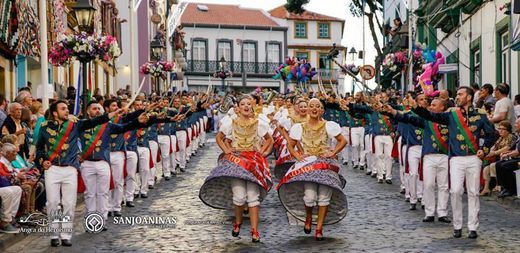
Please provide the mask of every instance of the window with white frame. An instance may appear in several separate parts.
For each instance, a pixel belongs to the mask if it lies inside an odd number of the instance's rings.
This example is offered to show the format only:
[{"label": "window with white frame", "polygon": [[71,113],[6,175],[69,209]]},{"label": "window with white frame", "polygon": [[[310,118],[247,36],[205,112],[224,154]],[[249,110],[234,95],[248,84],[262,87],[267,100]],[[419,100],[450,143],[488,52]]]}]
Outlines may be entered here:
[{"label": "window with white frame", "polygon": [[255,62],[256,60],[256,47],[255,43],[248,42],[244,42],[246,43],[243,43],[243,62]]},{"label": "window with white frame", "polygon": [[480,49],[477,49],[473,51],[473,56],[472,54],[473,60],[473,64],[474,62],[473,69],[473,83],[481,84],[480,83],[480,77],[481,73],[480,68],[481,63],[480,62]]},{"label": "window with white frame", "polygon": [[500,35],[501,41],[501,78],[500,82],[506,83],[510,83],[509,76],[509,34],[507,31]]},{"label": "window with white frame", "polygon": [[267,61],[273,63],[278,63],[280,60],[280,44],[270,43],[267,48]]},{"label": "window with white frame", "polygon": [[219,43],[218,41],[217,59],[218,62],[220,60],[222,56],[224,57],[226,61],[232,61],[231,56],[231,42],[227,41],[220,41]]},{"label": "window with white frame", "polygon": [[198,60],[203,61],[207,59],[206,54],[206,41],[200,40],[194,40],[193,42],[192,51],[193,55],[192,56],[192,60]]}]

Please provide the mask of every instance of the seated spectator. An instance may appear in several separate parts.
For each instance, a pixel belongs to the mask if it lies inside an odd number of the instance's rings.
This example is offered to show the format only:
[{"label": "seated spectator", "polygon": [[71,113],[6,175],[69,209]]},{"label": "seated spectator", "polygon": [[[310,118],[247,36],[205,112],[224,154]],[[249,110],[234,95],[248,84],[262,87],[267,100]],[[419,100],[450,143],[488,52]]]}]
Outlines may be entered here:
[{"label": "seated spectator", "polygon": [[29,157],[29,144],[27,132],[28,130],[26,125],[22,121],[22,105],[18,103],[11,103],[8,107],[8,112],[9,114],[2,126],[1,129],[2,136],[10,134],[15,134],[18,139],[17,143],[19,144],[20,155],[24,157]]},{"label": "seated spectator", "polygon": [[511,124],[507,121],[503,121],[499,123],[498,129],[499,133],[499,138],[493,147],[491,148],[489,153],[485,159],[491,163],[484,168],[483,175],[485,181],[485,185],[480,195],[482,196],[491,194],[490,187],[490,182],[491,178],[496,178],[496,161],[499,160],[501,154],[509,151],[515,145],[516,141],[516,136],[512,132],[512,128]]},{"label": "seated spectator", "polygon": [[393,20],[394,26],[390,31],[391,32],[389,32],[391,36],[395,36],[400,30],[402,26],[402,22],[400,18],[398,17]]},{"label": "seated spectator", "polygon": [[520,94],[516,94],[518,95],[515,95],[514,102],[514,110],[517,118],[520,117]]},{"label": "seated spectator", "polygon": [[[36,191],[35,191],[40,174],[37,169],[23,168],[17,169],[13,166],[13,162],[18,165],[17,159],[18,153],[16,143],[3,142],[3,151],[2,156],[0,159],[0,163],[2,163],[6,166],[8,170],[13,176],[13,181],[10,183],[21,187],[23,191],[21,201],[20,211],[21,215],[27,215],[35,211],[35,203]],[[2,138],[2,140],[15,141],[15,137],[13,135]],[[21,159],[20,159],[22,163],[26,163]]]},{"label": "seated spectator", "polygon": [[502,83],[498,84],[494,92],[494,96],[497,100],[495,104],[494,109],[493,117],[489,119],[491,123],[495,123],[495,127],[498,128],[498,123],[502,121],[507,121],[512,125],[516,119],[516,116],[514,110],[513,102],[509,99],[508,95],[510,90],[509,85]]},{"label": "seated spectator", "polygon": [[[18,233],[19,231],[12,223],[15,216],[19,208],[22,192],[22,190],[19,186],[13,185],[14,178],[10,171],[4,163],[0,162],[0,196],[2,203],[0,211],[0,232],[7,233]],[[0,157],[3,158],[3,154],[10,149],[17,148],[11,144],[4,145],[0,143]]]},{"label": "seated spectator", "polygon": [[[516,188],[516,177],[514,171],[519,170],[520,156],[520,138],[517,138],[515,149],[511,151],[501,154],[501,161],[497,162],[496,165],[497,183],[503,188],[498,197],[502,198],[515,195],[517,193]],[[515,124],[515,128],[517,135],[520,135],[520,118],[517,118]]]}]

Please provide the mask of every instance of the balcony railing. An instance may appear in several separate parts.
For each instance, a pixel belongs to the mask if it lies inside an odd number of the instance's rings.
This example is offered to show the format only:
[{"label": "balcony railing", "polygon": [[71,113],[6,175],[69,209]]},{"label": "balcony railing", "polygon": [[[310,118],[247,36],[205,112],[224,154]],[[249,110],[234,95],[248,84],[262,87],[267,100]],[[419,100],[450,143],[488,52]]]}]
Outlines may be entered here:
[{"label": "balcony railing", "polygon": [[[248,74],[257,74],[274,75],[274,70],[282,63],[260,62],[228,62],[228,68],[234,73],[240,74],[244,72]],[[192,60],[188,60],[186,72],[197,73],[213,73],[220,70],[219,62],[217,61]]]},{"label": "balcony railing", "polygon": [[[273,76],[275,75],[274,70],[282,63],[274,63],[260,62],[256,63],[252,62],[228,62],[228,68],[235,74],[241,74],[244,72],[248,74],[255,74]],[[188,59],[186,72],[189,74],[197,73],[200,74],[210,74],[220,70],[219,61],[189,60]],[[319,71],[323,80],[337,80],[339,76],[339,71],[336,69],[320,69]],[[312,80],[317,80],[317,75],[315,75]]]}]

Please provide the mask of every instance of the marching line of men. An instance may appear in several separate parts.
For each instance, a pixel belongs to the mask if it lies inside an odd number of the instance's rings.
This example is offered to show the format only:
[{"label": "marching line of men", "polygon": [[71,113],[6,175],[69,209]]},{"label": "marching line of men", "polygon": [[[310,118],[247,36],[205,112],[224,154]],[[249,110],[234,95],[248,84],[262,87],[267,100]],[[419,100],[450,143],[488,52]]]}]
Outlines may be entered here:
[{"label": "marching line of men", "polygon": [[[496,140],[494,127],[489,121],[484,110],[473,108],[472,101],[474,94],[470,87],[460,87],[457,92],[456,107],[448,108],[448,101],[438,98],[431,99],[423,94],[415,96],[410,92],[400,104],[391,104],[389,95],[385,92],[378,93],[371,97],[367,97],[359,91],[355,96],[342,99],[322,94],[325,107],[325,119],[338,122],[344,130],[342,133],[349,142],[342,156],[345,165],[352,162],[353,168],[366,169],[366,174],[376,178],[378,183],[392,184],[392,167],[394,158],[398,158],[401,182],[400,189],[406,201],[410,203],[410,210],[416,210],[418,201],[422,204],[425,214],[423,222],[434,222],[436,213],[439,222],[450,223],[447,207],[450,194],[453,217],[454,237],[461,238],[463,218],[462,196],[466,188],[468,197],[468,238],[477,238],[477,231],[479,223],[479,187],[482,159]],[[435,189],[437,185],[437,204]]]},{"label": "marching line of men", "polygon": [[[87,104],[87,118],[79,119],[69,115],[67,102],[60,100],[50,105],[49,112],[50,118],[42,124],[36,144],[36,165],[45,171],[45,178],[47,202],[47,212],[50,218],[60,212],[71,219],[67,222],[51,224],[52,228],[63,230],[52,234],[50,246],[72,246],[71,242],[77,193],[84,192],[86,213],[97,212],[107,221],[109,216],[121,216],[121,208],[124,203],[128,207],[134,207],[134,198],[147,198],[148,190],[153,188],[160,173],[166,182],[177,175],[177,169],[186,172],[186,164],[199,148],[205,145],[208,122],[206,111],[210,102],[206,94],[202,94],[193,99],[185,95],[181,97],[165,97],[146,105],[143,98],[137,98],[132,104],[132,113],[127,108],[126,103],[111,99],[104,101],[103,106],[94,100]],[[162,173],[157,172],[159,161],[162,166]]]}]

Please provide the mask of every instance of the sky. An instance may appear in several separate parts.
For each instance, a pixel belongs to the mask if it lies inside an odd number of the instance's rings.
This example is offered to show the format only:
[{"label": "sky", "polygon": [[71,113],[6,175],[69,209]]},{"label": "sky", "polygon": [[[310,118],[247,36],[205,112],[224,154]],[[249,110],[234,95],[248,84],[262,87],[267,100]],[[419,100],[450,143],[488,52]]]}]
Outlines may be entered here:
[{"label": "sky", "polygon": [[[326,15],[340,18],[345,20],[345,28],[341,44],[349,50],[353,47],[358,51],[363,49],[363,19],[352,16],[349,10],[349,6],[350,0],[311,0],[309,4],[305,5],[305,9],[311,11]],[[230,4],[239,5],[243,7],[263,9],[267,11],[277,7],[286,3],[286,0],[187,0],[186,2],[208,3],[221,4]],[[374,65],[374,61],[377,54],[373,46],[373,42],[368,25],[368,22],[365,22],[365,47],[366,53],[365,64]],[[362,65],[364,62],[356,57],[354,64],[358,65]],[[352,63],[350,54],[347,57],[347,63]],[[368,82],[369,86],[373,86],[373,79]]]}]

